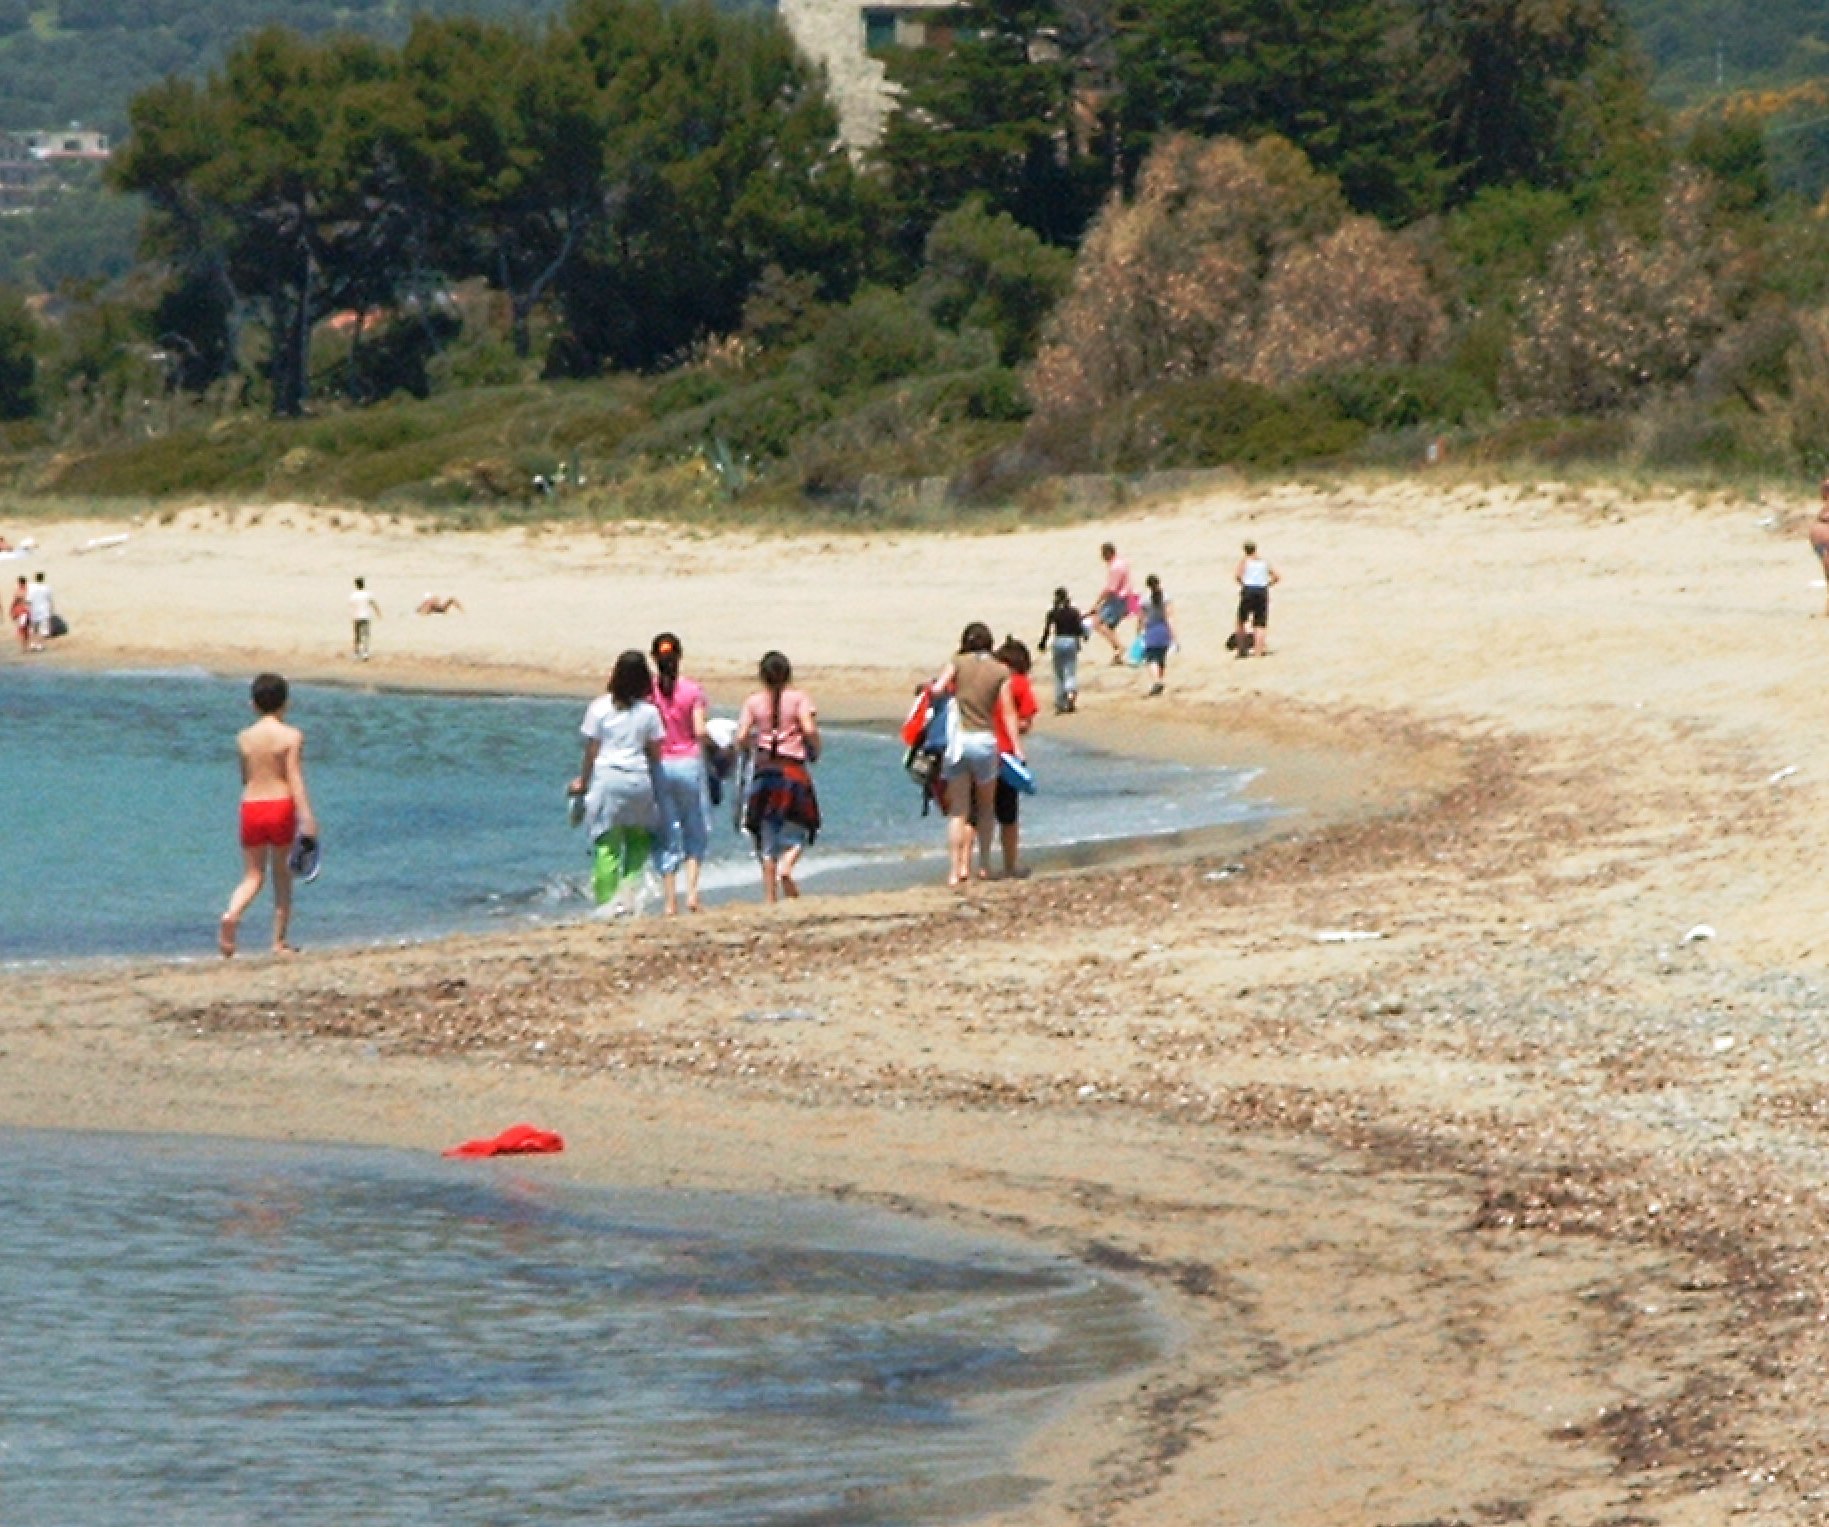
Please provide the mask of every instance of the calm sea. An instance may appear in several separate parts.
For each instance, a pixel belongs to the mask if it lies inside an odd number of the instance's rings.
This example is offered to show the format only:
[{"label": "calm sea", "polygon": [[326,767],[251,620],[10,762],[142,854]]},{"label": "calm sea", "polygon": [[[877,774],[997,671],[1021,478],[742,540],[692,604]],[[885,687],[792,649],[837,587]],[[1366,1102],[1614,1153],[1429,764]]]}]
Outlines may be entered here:
[{"label": "calm sea", "polygon": [[[234,733],[251,718],[245,685],[195,672],[74,673],[14,661],[0,667],[0,963],[122,955],[211,956],[216,922],[240,873]],[[288,717],[307,733],[307,776],[323,830],[324,872],[297,892],[293,941],[308,945],[390,942],[589,914],[585,839],[567,824],[563,789],[579,763],[577,728],[586,700],[466,697],[297,685]],[[1029,749],[1041,790],[1024,803],[1025,843],[1035,847],[1141,836],[1253,819],[1266,809],[1241,797],[1246,776],[1234,770],[1121,760],[1040,735]],[[943,822],[923,815],[894,736],[835,728],[817,774],[826,826],[804,872],[823,888],[943,875]],[[727,812],[719,813],[705,881],[711,897],[755,894],[756,869]],[[248,948],[262,948],[271,904],[264,895],[243,927]]]},{"label": "calm sea", "polygon": [[666,1527],[941,1524],[1021,1502],[1033,1484],[1013,1472],[1019,1444],[1074,1388],[1150,1359],[1162,1336],[1137,1293],[1071,1261],[859,1211],[797,1202],[620,1194],[568,1185],[539,1163],[455,1162],[365,1149],[0,1131],[9,1166],[0,1179],[0,1519],[10,1527],[317,1527],[461,1527],[538,1522]]}]

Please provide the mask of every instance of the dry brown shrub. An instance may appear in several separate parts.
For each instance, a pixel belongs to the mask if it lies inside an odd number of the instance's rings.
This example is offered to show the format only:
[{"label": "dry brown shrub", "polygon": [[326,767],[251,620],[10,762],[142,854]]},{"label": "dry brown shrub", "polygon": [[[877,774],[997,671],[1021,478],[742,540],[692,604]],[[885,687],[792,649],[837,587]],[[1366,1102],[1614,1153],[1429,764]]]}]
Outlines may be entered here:
[{"label": "dry brown shrub", "polygon": [[1279,387],[1328,370],[1363,369],[1422,362],[1435,351],[1447,330],[1447,320],[1415,249],[1366,217],[1350,217],[1329,235],[1285,251],[1266,278],[1260,296],[1261,315],[1249,379]]},{"label": "dry brown shrub", "polygon": [[1446,320],[1411,247],[1370,220],[1350,216],[1336,186],[1288,142],[1271,137],[1254,143],[1175,137],[1158,146],[1145,164],[1133,199],[1108,203],[1080,252],[1071,292],[1058,310],[1027,381],[1040,429],[1165,383],[1215,375],[1231,375],[1281,385],[1321,371],[1420,359],[1440,339]]},{"label": "dry brown shrub", "polygon": [[1659,237],[1648,243],[1610,221],[1591,235],[1571,233],[1553,251],[1549,273],[1524,288],[1519,331],[1502,383],[1508,400],[1529,408],[1568,413],[1605,412],[1625,408],[1690,376],[1730,321],[1731,305],[1742,279],[1740,253],[1731,236],[1712,225],[1713,195],[1706,179],[1686,172],[1675,178],[1665,196]]}]

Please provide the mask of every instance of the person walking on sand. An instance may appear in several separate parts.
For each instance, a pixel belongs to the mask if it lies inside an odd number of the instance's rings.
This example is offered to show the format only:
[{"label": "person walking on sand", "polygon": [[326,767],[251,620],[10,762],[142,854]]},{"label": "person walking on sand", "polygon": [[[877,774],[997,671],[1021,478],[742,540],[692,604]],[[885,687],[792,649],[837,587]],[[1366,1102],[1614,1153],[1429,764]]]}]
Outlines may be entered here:
[{"label": "person walking on sand", "polygon": [[260,891],[270,869],[273,881],[274,915],[273,951],[280,955],[293,953],[288,936],[294,878],[288,856],[295,841],[313,844],[319,832],[305,785],[302,758],[304,734],[284,720],[290,692],[285,678],[275,673],[262,673],[251,682],[250,699],[258,718],[239,733],[237,741],[241,774],[240,839],[245,870],[219,923],[219,951],[225,958],[235,956],[241,918]]},{"label": "person walking on sand", "polygon": [[1149,574],[1146,579],[1147,593],[1141,613],[1143,660],[1152,681],[1147,695],[1154,698],[1163,692],[1167,658],[1174,641],[1172,607],[1156,574]]},{"label": "person walking on sand", "polygon": [[1113,543],[1107,542],[1100,547],[1100,554],[1106,566],[1105,581],[1093,603],[1092,629],[1106,640],[1112,649],[1112,664],[1121,667],[1126,661],[1117,630],[1131,612],[1135,595],[1128,562],[1119,556]]},{"label": "person walking on sand", "polygon": [[1237,658],[1247,658],[1255,650],[1259,656],[1268,655],[1269,590],[1280,580],[1277,572],[1266,559],[1259,555],[1255,541],[1248,540],[1243,543],[1243,555],[1235,570],[1235,579],[1240,589],[1235,630],[1231,644]]},{"label": "person walking on sand", "polygon": [[1054,590],[1053,603],[1045,616],[1044,629],[1038,646],[1048,651],[1054,675],[1054,708],[1056,714],[1072,713],[1077,709],[1079,653],[1086,638],[1086,624],[1080,612],[1072,603],[1064,586]]},{"label": "person walking on sand", "polygon": [[[1829,588],[1829,477],[1825,477],[1820,484],[1821,506],[1808,531],[1809,544],[1824,574],[1826,588]],[[1829,604],[1826,604],[1825,615],[1829,617]]]},{"label": "person walking on sand", "polygon": [[9,617],[16,633],[21,653],[31,651],[31,616],[28,580],[21,574],[17,579],[9,610]]},{"label": "person walking on sand", "polygon": [[950,888],[962,888],[971,880],[973,840],[978,844],[979,877],[988,879],[995,812],[995,787],[1000,767],[998,726],[1011,743],[1009,750],[1019,761],[1023,758],[1019,726],[1009,688],[1010,669],[993,655],[991,630],[980,621],[965,626],[958,651],[934,682],[934,690],[952,695],[954,720],[941,774],[946,783]]},{"label": "person walking on sand", "polygon": [[611,903],[613,912],[629,911],[647,865],[657,819],[657,787],[663,727],[659,712],[650,700],[653,684],[646,657],[634,648],[620,653],[607,680],[606,692],[589,705],[579,731],[584,739],[580,770],[567,792],[583,801],[583,817],[592,851],[594,901],[600,907]]},{"label": "person walking on sand", "polygon": [[792,899],[800,895],[795,873],[804,851],[814,843],[822,822],[810,769],[819,757],[821,746],[816,707],[808,694],[791,686],[793,674],[789,658],[773,649],[760,660],[758,676],[762,687],[747,697],[739,714],[733,746],[750,757],[751,780],[744,804],[744,828],[753,840],[760,867],[764,901],[772,905],[780,897]]},{"label": "person walking on sand", "polygon": [[664,894],[664,911],[669,917],[677,913],[677,877],[684,864],[688,911],[700,911],[700,877],[709,842],[710,810],[705,756],[708,712],[703,687],[680,672],[683,651],[678,637],[668,631],[654,637],[650,650],[656,672],[655,690],[651,698],[661,718],[663,730],[657,788],[659,835],[656,857]]},{"label": "person walking on sand", "polygon": [[[992,655],[1011,671],[1007,686],[1018,735],[1027,735],[1039,708],[1029,676],[1032,664],[1029,648],[1011,634]],[[995,788],[993,808],[999,831],[1003,878],[1025,878],[1027,871],[1020,863],[1020,791],[1005,778],[1000,766]],[[1005,730],[1006,715],[1001,708],[994,713],[999,755],[1017,752],[1016,737]]]},{"label": "person walking on sand", "polygon": [[354,587],[350,596],[350,605],[353,624],[353,657],[359,661],[367,661],[370,655],[370,634],[372,621],[381,617],[382,613],[377,601],[366,589],[365,579],[359,576],[354,579]]}]

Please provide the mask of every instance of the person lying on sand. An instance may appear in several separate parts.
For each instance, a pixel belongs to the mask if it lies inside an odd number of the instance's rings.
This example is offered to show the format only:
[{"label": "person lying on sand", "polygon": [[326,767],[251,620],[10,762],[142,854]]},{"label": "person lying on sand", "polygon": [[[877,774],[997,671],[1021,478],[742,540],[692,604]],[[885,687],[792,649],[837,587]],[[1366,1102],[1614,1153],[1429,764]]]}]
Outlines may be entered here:
[{"label": "person lying on sand", "polygon": [[417,606],[416,613],[423,615],[436,615],[455,610],[461,613],[464,607],[455,595],[441,595],[427,592]]}]

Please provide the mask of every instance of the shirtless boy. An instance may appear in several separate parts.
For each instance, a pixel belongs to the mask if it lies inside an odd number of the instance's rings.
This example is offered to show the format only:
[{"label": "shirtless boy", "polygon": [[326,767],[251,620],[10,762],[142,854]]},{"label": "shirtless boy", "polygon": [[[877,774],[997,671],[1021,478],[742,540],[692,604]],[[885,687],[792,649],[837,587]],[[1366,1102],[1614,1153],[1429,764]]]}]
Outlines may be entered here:
[{"label": "shirtless boy", "polygon": [[273,948],[275,953],[292,953],[287,937],[294,879],[287,858],[296,837],[315,838],[318,827],[307,796],[302,767],[303,734],[284,720],[289,691],[284,677],[266,672],[253,681],[250,698],[259,718],[237,736],[243,786],[240,813],[240,835],[245,871],[220,922],[219,947],[224,958],[235,955],[240,919],[261,889],[269,866],[273,875],[275,912]]}]

